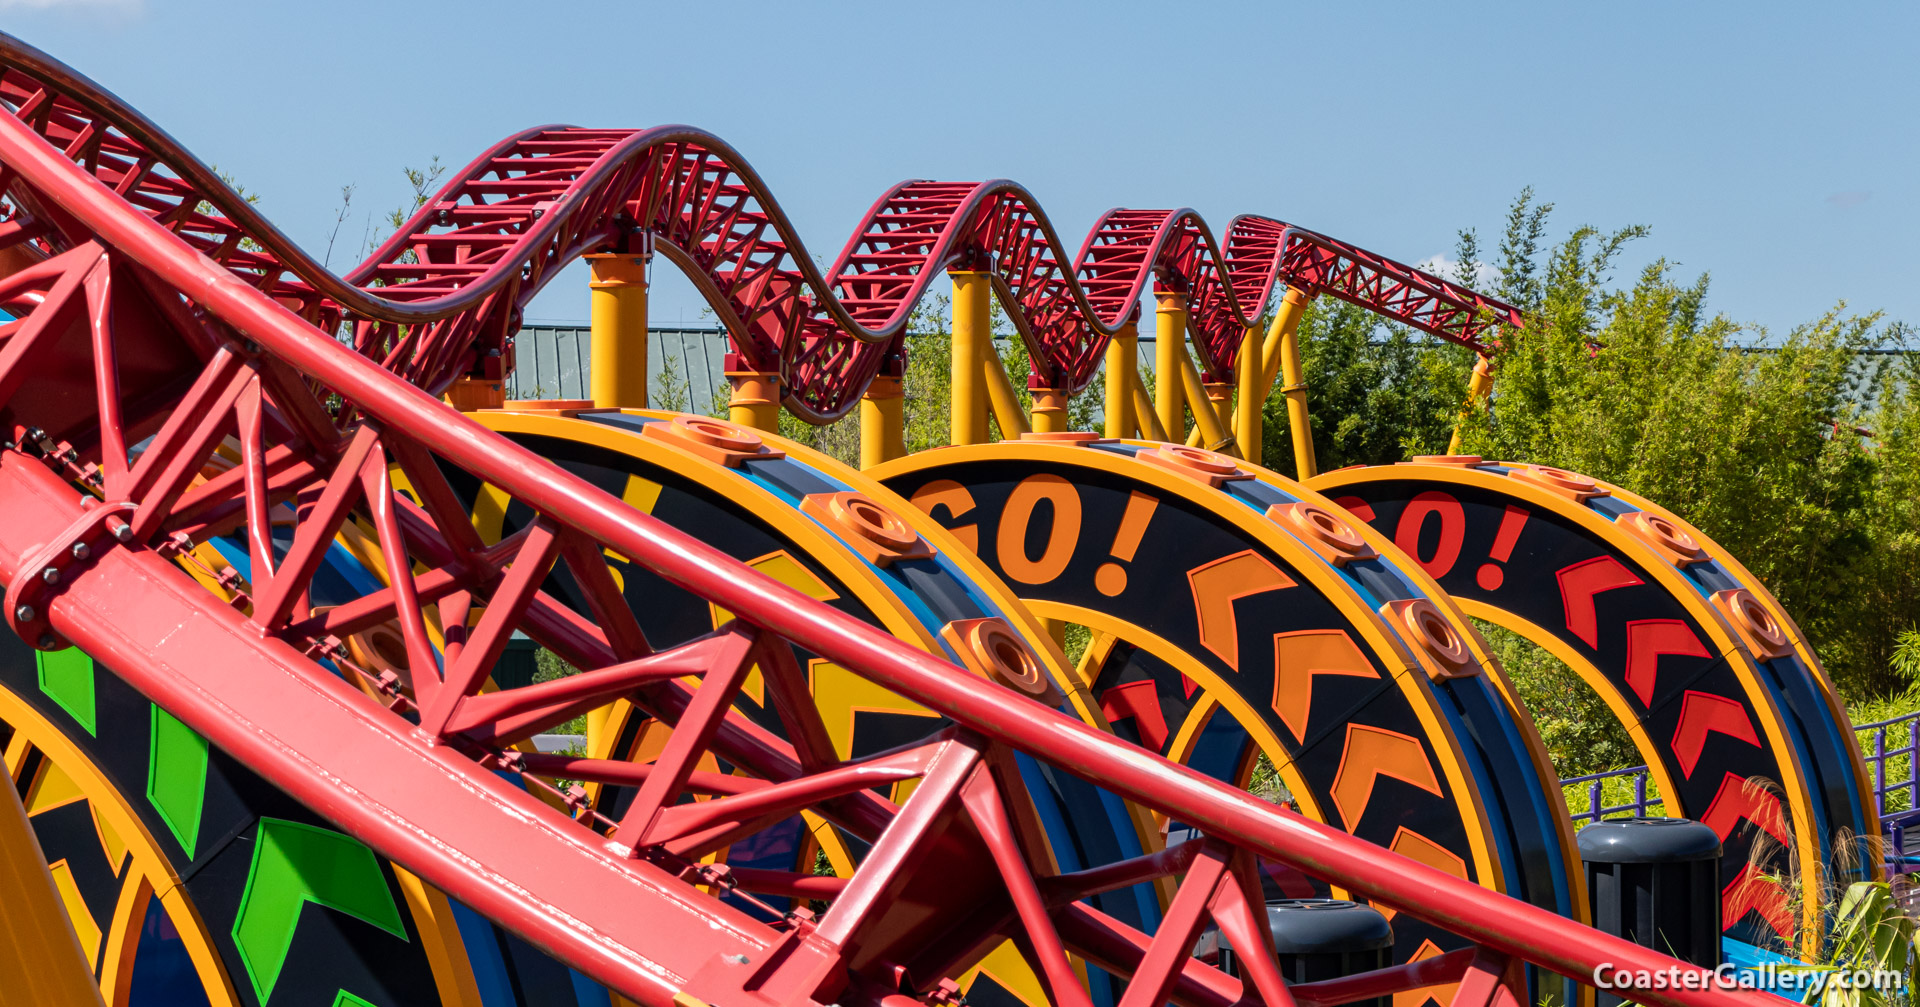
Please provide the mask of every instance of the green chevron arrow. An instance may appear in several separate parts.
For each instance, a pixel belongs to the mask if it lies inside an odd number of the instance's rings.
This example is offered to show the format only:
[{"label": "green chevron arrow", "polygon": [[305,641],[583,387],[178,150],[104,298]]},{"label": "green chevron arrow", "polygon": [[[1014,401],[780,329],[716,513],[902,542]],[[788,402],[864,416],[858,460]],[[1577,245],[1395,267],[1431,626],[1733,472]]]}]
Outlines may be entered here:
[{"label": "green chevron arrow", "polygon": [[233,930],[234,940],[260,1003],[266,1005],[292,947],[301,910],[307,901],[342,912],[407,941],[407,937],[394,897],[371,849],[342,833],[290,821],[264,817],[259,821],[252,863]]}]

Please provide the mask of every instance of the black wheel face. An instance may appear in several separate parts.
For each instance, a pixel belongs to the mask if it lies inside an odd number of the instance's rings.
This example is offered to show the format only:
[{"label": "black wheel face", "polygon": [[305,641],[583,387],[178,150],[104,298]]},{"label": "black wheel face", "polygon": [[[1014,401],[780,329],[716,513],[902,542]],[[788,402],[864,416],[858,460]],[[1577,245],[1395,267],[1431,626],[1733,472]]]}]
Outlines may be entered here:
[{"label": "black wheel face", "polygon": [[1797,653],[1769,658],[1744,645],[1710,600],[1717,593],[1753,589],[1742,571],[1702,537],[1706,560],[1675,566],[1620,523],[1644,508],[1610,493],[1583,499],[1540,491],[1502,467],[1410,465],[1328,474],[1313,484],[1398,544],[1470,612],[1527,637],[1564,661],[1605,698],[1641,751],[1663,791],[1665,813],[1703,821],[1723,838],[1720,884],[1726,936],[1758,946],[1793,943],[1810,920],[1796,918],[1785,891],[1754,876],[1787,869],[1786,848],[1794,848],[1802,863],[1823,863],[1833,881],[1868,877],[1873,868],[1848,849],[1870,832],[1845,725],[1834,716],[1822,675]]}]

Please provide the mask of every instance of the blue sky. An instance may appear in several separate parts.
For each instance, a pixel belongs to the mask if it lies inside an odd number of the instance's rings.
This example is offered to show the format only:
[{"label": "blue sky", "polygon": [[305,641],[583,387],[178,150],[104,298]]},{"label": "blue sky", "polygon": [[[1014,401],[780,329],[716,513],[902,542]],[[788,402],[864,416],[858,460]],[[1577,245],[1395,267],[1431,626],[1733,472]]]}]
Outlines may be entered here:
[{"label": "blue sky", "polygon": [[[900,178],[1015,178],[1033,190],[1071,246],[1108,206],[1195,206],[1218,228],[1239,211],[1276,215],[1411,262],[1451,252],[1457,228],[1476,225],[1490,245],[1509,201],[1524,184],[1556,204],[1554,236],[1579,224],[1651,226],[1622,268],[1664,255],[1686,275],[1713,273],[1712,308],[1779,333],[1839,302],[1920,323],[1915,77],[1910,54],[1920,7],[1775,4],[1063,4],[531,3],[191,2],[187,0],[0,0],[0,25],[94,77],[261,196],[264,212],[316,255],[326,248],[343,183],[359,187],[332,260],[338,270],[365,232],[365,213],[394,207],[406,193],[400,169],[437,155],[456,166],[502,135],[542,121],[618,127],[690,122],[729,138],[765,177],[815,253],[830,260],[873,197]],[[656,325],[700,320],[700,298],[663,263],[652,303]],[[584,279],[575,268],[534,302],[532,317],[579,320],[587,311]]]}]

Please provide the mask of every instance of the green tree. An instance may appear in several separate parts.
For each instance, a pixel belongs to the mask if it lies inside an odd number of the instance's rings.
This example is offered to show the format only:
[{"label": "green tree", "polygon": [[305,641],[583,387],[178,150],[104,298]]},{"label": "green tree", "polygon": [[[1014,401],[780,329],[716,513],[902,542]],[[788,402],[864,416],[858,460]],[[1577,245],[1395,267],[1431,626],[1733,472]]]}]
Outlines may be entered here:
[{"label": "green tree", "polygon": [[[1548,207],[1532,205],[1530,191],[1516,200],[1502,247],[1507,275],[1528,266],[1540,279],[1506,277],[1504,292],[1534,306],[1525,328],[1511,333],[1496,353],[1493,401],[1468,419],[1463,450],[1489,457],[1554,465],[1613,482],[1669,507],[1721,543],[1775,593],[1809,635],[1830,670],[1850,696],[1877,695],[1906,684],[1888,670],[1896,634],[1920,619],[1912,578],[1920,571],[1920,468],[1913,459],[1920,423],[1906,358],[1889,367],[1867,350],[1904,339],[1904,330],[1873,315],[1848,314],[1843,305],[1780,336],[1707,311],[1708,277],[1681,282],[1664,259],[1646,266],[1627,287],[1612,284],[1612,269],[1623,247],[1647,234],[1640,226],[1605,232],[1583,226],[1549,249],[1538,244]],[[1854,431],[1864,423],[1878,428],[1879,446]]]},{"label": "green tree", "polygon": [[[1444,453],[1459,412],[1473,358],[1472,351],[1387,323],[1369,310],[1324,296],[1306,308],[1298,328],[1316,461],[1322,471],[1358,464],[1386,464],[1415,455]],[[1277,387],[1263,405],[1262,465],[1286,474],[1296,475],[1284,395]]]}]

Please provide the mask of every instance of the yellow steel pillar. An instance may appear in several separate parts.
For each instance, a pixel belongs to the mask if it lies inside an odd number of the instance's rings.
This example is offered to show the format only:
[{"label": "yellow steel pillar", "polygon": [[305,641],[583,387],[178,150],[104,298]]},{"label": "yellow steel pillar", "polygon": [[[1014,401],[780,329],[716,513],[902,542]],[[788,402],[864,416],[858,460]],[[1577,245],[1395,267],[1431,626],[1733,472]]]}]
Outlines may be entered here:
[{"label": "yellow steel pillar", "polygon": [[729,406],[729,419],[734,423],[767,432],[777,432],[780,407],[779,375],[771,372],[741,371],[726,371],[725,375],[733,386]]},{"label": "yellow steel pillar", "polygon": [[1493,383],[1490,358],[1483,354],[1478,356],[1470,380],[1467,401],[1450,439],[1448,450],[1448,454],[1458,454],[1461,448],[1463,428],[1468,417],[1488,397]]},{"label": "yellow steel pillar", "polygon": [[1262,380],[1265,387],[1270,389],[1279,374],[1284,338],[1295,332],[1305,307],[1311,300],[1311,295],[1296,287],[1287,287],[1267,331],[1262,350]]},{"label": "yellow steel pillar", "polygon": [[988,400],[985,356],[992,352],[991,313],[991,274],[981,272],[956,270],[949,273],[953,286],[952,308],[953,316],[950,421],[950,440],[953,445],[985,444],[988,439]]},{"label": "yellow steel pillar", "polygon": [[905,455],[902,381],[899,376],[882,374],[874,378],[863,395],[860,408],[861,426],[861,463],[863,468],[870,468]]},{"label": "yellow steel pillar", "polygon": [[1281,390],[1287,401],[1289,428],[1296,464],[1296,477],[1304,480],[1318,473],[1313,446],[1304,375],[1300,359],[1297,330],[1301,316],[1311,297],[1299,288],[1290,286],[1286,291],[1269,331],[1268,341],[1263,353],[1266,379],[1270,384],[1276,366],[1280,373]]},{"label": "yellow steel pillar", "polygon": [[[1176,349],[1175,365],[1185,400],[1189,405],[1195,421],[1194,436],[1187,438],[1187,443],[1218,451],[1231,451],[1234,441],[1221,422],[1209,394],[1183,344]],[[1182,423],[1185,417],[1176,410],[1175,423]]]},{"label": "yellow steel pillar", "polygon": [[647,407],[648,256],[629,254],[597,254],[587,256],[590,264],[590,365],[591,397],[596,407],[643,408]]},{"label": "yellow steel pillar", "polygon": [[1035,433],[1050,433],[1065,432],[1070,428],[1067,412],[1069,398],[1059,389],[1032,389],[1032,428]]},{"label": "yellow steel pillar", "polygon": [[89,963],[72,925],[28,819],[15,785],[4,764],[0,763],[0,846],[0,940],[0,981],[0,1005],[100,1005],[102,1000]]},{"label": "yellow steel pillar", "polygon": [[1248,327],[1245,333],[1236,359],[1237,398],[1233,420],[1233,431],[1245,459],[1260,464],[1262,459],[1263,413],[1266,390],[1261,383],[1262,369],[1260,335],[1257,327]]},{"label": "yellow steel pillar", "polygon": [[982,373],[991,407],[991,413],[999,428],[1000,437],[1004,440],[1016,440],[1031,429],[1028,419],[1020,404],[1017,393],[998,353],[989,341],[989,348],[982,361]]},{"label": "yellow steel pillar", "polygon": [[1105,400],[1105,436],[1112,438],[1129,438],[1135,435],[1137,425],[1134,418],[1132,393],[1136,379],[1137,341],[1137,324],[1129,320],[1110,340],[1106,349]]},{"label": "yellow steel pillar", "polygon": [[1183,376],[1181,365],[1184,361],[1188,313],[1185,293],[1162,291],[1157,294],[1155,413],[1166,438],[1170,442],[1181,442],[1185,436],[1185,402],[1182,394]]},{"label": "yellow steel pillar", "polygon": [[1232,430],[1232,414],[1234,382],[1205,383],[1205,393],[1212,408],[1212,412],[1222,432],[1223,439],[1230,442],[1233,453],[1240,454],[1238,441]]}]

